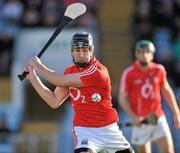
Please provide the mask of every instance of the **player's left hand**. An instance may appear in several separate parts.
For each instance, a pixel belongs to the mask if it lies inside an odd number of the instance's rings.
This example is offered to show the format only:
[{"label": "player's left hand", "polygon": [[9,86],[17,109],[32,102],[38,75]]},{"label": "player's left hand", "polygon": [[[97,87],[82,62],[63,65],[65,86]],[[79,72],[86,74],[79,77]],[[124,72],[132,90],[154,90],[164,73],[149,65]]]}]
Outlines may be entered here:
[{"label": "player's left hand", "polygon": [[37,69],[41,64],[42,66],[42,63],[40,59],[36,56],[33,57],[29,60],[28,65],[29,65],[34,68]]}]

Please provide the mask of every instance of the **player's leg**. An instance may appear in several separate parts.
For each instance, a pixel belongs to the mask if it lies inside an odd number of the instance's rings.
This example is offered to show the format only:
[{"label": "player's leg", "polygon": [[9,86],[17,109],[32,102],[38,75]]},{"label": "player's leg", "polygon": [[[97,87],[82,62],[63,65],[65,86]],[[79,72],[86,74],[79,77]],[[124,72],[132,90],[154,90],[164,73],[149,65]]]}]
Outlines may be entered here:
[{"label": "player's leg", "polygon": [[141,153],[151,153],[151,138],[153,131],[155,127],[153,126],[146,125],[142,127],[133,127],[132,130],[131,143],[135,145],[136,151],[136,152]]},{"label": "player's leg", "polygon": [[139,153],[151,153],[151,141],[153,140],[151,140],[153,133],[154,130],[157,125],[145,125],[141,127],[134,126],[132,129],[131,143],[135,145],[136,149],[136,152]]},{"label": "player's leg", "polygon": [[137,153],[151,153],[151,143],[149,142],[143,145],[136,145],[136,149]]},{"label": "player's leg", "polygon": [[79,127],[75,127],[73,128],[74,144],[74,153],[94,153],[98,152],[103,149],[103,139],[101,135],[101,137],[96,134],[98,133],[99,135],[100,131],[101,133],[100,128],[95,128]]},{"label": "player's leg", "polygon": [[162,153],[174,153],[173,141],[172,138],[168,124],[165,116],[163,116],[158,119],[158,125],[156,129],[154,131],[152,138],[152,142],[155,143],[161,152]]},{"label": "player's leg", "polygon": [[130,144],[126,139],[123,134],[121,130],[119,130],[119,128],[117,124],[118,123],[113,123],[115,124],[112,124],[103,129],[105,131],[103,132],[104,140],[105,144],[104,147],[105,152],[112,153],[134,153],[133,149],[132,149]]},{"label": "player's leg", "polygon": [[167,137],[162,137],[154,141],[154,142],[157,146],[161,153],[174,153],[174,150],[172,138],[171,136],[165,136]]}]

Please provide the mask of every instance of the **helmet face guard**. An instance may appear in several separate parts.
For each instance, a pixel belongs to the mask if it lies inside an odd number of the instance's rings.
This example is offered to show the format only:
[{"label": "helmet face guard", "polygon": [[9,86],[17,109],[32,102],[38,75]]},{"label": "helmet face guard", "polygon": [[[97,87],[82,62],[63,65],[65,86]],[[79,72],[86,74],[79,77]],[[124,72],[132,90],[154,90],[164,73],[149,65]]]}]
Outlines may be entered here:
[{"label": "helmet face guard", "polygon": [[[85,47],[89,47],[89,50],[91,50],[93,46],[93,42],[91,34],[86,32],[77,32],[79,33],[75,33],[72,38],[71,45],[71,50],[73,53],[73,48]],[[84,68],[88,66],[90,63],[90,61],[82,63],[75,61],[74,57],[73,60],[74,64],[80,68]]]}]

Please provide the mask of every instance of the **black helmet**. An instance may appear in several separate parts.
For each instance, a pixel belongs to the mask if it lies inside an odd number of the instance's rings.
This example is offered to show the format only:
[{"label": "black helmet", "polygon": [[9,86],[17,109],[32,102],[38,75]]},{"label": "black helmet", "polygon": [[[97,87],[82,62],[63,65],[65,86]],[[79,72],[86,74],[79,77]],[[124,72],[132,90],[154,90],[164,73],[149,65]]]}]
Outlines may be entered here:
[{"label": "black helmet", "polygon": [[75,33],[72,38],[71,45],[71,49],[74,47],[86,47],[93,46],[93,42],[91,34],[87,32],[77,32],[79,33]]},{"label": "black helmet", "polygon": [[[75,33],[72,38],[71,45],[71,51],[73,51],[73,48],[80,47],[89,47],[89,51],[90,50],[92,51],[94,44],[93,46],[93,42],[91,34],[87,32],[77,32],[79,33]],[[83,68],[87,67],[90,63],[90,61],[82,63],[75,61],[73,57],[73,61],[75,65],[81,68]]]},{"label": "black helmet", "polygon": [[135,51],[138,51],[142,49],[147,49],[147,48],[153,53],[155,53],[155,49],[154,45],[151,41],[147,40],[141,40],[137,42],[135,47]]}]

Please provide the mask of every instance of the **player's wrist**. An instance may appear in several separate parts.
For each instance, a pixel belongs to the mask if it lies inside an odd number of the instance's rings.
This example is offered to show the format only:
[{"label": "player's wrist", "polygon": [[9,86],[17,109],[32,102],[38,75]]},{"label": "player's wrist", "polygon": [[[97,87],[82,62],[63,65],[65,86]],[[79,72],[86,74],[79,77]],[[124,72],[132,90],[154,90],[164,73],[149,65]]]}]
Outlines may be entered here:
[{"label": "player's wrist", "polygon": [[35,69],[39,72],[42,73],[44,71],[45,67],[42,63],[38,63],[35,65]]},{"label": "player's wrist", "polygon": [[31,82],[36,80],[37,78],[37,76],[35,72],[31,73],[30,72],[27,76],[27,77]]}]

